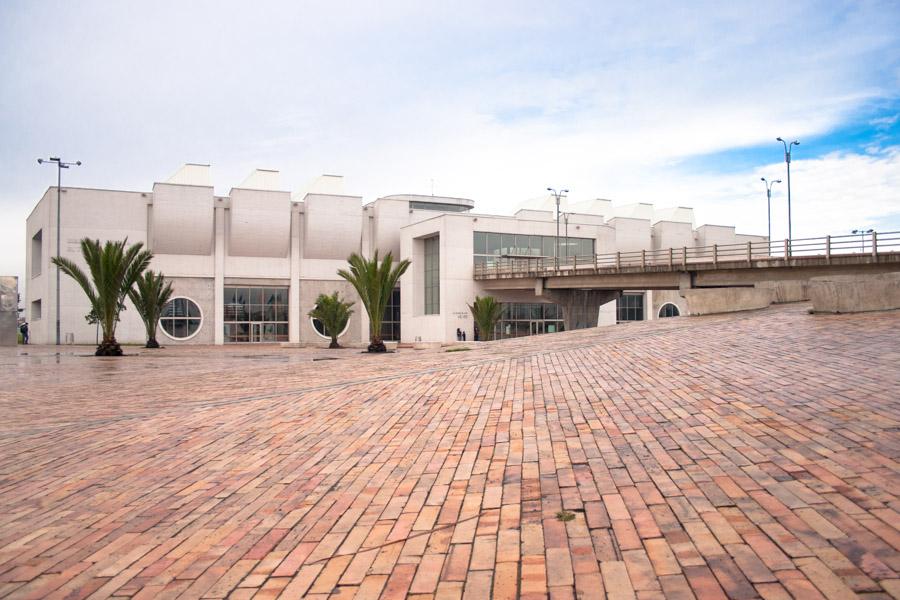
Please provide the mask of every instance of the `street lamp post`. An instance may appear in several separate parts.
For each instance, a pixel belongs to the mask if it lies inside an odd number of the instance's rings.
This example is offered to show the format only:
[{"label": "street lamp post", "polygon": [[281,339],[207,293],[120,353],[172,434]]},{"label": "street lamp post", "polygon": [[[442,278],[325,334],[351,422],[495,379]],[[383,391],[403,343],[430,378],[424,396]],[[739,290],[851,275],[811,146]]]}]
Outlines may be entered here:
[{"label": "street lamp post", "polygon": [[787,170],[787,187],[788,217],[788,247],[789,251],[792,238],[791,209],[791,189],[790,168],[792,147],[795,145],[799,146],[800,142],[796,140],[792,141],[789,145],[782,137],[777,137],[776,140],[782,142],[784,149],[784,153]]},{"label": "street lamp post", "polygon": [[766,186],[767,196],[767,208],[768,230],[768,241],[770,250],[771,252],[771,198],[772,188],[776,183],[781,183],[780,179],[769,182],[765,177],[761,177],[761,181],[763,181]]},{"label": "street lamp post", "polygon": [[861,229],[856,229],[852,230],[851,234],[859,234],[861,237],[861,252],[865,254],[865,235],[873,233],[875,231],[872,229],[865,229],[859,228]]},{"label": "street lamp post", "polygon": [[[64,162],[58,157],[51,157],[48,159],[41,158],[37,159],[38,164],[51,163],[55,163],[58,169],[57,194],[56,217],[56,254],[57,258],[61,257],[61,221],[60,217],[61,197],[61,173],[62,169],[67,169],[73,166],[81,166],[81,161],[71,162]],[[60,269],[57,264],[56,273],[56,308],[55,313],[56,341],[56,345],[60,345],[61,341],[60,300]]]},{"label": "street lamp post", "polygon": [[572,213],[562,213],[565,225],[564,233],[565,237],[566,259],[568,259],[570,253],[570,249],[568,232],[568,228],[569,218]]},{"label": "street lamp post", "polygon": [[560,199],[570,190],[564,189],[557,191],[554,188],[548,187],[547,191],[551,192],[555,198],[556,206],[556,233],[555,256],[556,269],[559,270],[559,243]]}]

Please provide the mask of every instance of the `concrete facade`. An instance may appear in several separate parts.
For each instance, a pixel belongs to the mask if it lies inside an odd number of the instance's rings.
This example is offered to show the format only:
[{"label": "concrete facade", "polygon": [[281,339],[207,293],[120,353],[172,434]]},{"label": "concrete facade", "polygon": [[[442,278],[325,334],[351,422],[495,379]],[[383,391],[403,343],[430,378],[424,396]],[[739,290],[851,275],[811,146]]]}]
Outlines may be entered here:
[{"label": "concrete facade", "polygon": [[[215,195],[208,165],[188,164],[147,192],[65,188],[60,192],[61,250],[56,248],[57,189],[49,188],[27,218],[25,313],[34,343],[55,343],[56,272],[49,261],[57,252],[81,264],[80,239],[140,241],[155,253],[151,266],[173,281],[176,297],[191,301],[190,335],[172,335],[161,327],[157,339],[166,344],[224,344],[235,340],[324,344],[307,316],[319,294],[337,291],[357,304],[341,343],[360,344],[368,340],[368,318],[353,289],[336,274],[351,253],[409,258],[413,263],[400,283],[400,318],[403,343],[442,343],[455,341],[457,328],[474,340],[474,325],[468,307],[476,295],[491,294],[504,303],[556,303],[552,296],[512,281],[500,287],[473,279],[474,262],[502,256],[553,256],[559,246],[560,256],[702,245],[708,243],[737,243],[751,238],[734,233],[734,227],[693,226],[693,211],[683,207],[658,210],[646,203],[616,207],[608,200],[598,199],[564,205],[568,225],[557,228],[555,207],[549,196],[536,200],[510,217],[473,213],[474,201],[460,198],[393,194],[364,204],[362,197],[343,193],[340,176],[322,176],[309,190],[299,194],[280,189],[278,172],[258,169],[226,196]],[[83,318],[89,309],[82,290],[69,277],[61,277],[61,339],[93,344],[97,329]],[[577,326],[610,325],[617,322],[615,294],[580,294],[579,314],[568,320]],[[143,343],[145,329],[130,302],[116,331],[121,343]],[[677,303],[680,315],[689,312],[684,300],[665,292],[636,290],[643,294],[645,319],[656,318],[664,301]],[[425,307],[425,240],[437,251],[431,270],[439,272],[433,292],[437,302]],[[506,245],[475,253],[475,236],[488,235]]]},{"label": "concrete facade", "polygon": [[14,346],[17,344],[18,322],[18,278],[14,276],[0,276],[0,346]]}]

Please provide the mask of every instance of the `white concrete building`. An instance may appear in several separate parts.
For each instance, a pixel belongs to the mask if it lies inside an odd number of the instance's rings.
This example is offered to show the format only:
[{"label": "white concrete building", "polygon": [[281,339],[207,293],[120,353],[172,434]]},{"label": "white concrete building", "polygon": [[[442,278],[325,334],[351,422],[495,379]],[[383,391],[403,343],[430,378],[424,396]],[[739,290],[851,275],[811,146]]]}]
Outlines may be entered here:
[{"label": "white concrete building", "polygon": [[[606,199],[564,205],[567,234],[558,238],[552,198],[541,198],[510,216],[474,214],[472,199],[393,194],[363,205],[363,197],[343,194],[340,176],[323,175],[300,195],[280,189],[277,171],[257,170],[226,196],[215,196],[208,165],[189,164],[147,193],[66,187],[60,191],[61,254],[80,263],[80,239],[141,241],[155,254],[151,267],[172,280],[175,294],[160,323],[160,343],[215,344],[265,342],[320,343],[326,341],[308,315],[320,293],[338,291],[357,305],[341,341],[350,345],[368,340],[368,323],[363,308],[351,286],[336,275],[352,252],[408,257],[413,262],[386,311],[384,338],[404,342],[455,342],[458,329],[474,340],[474,324],[466,306],[485,291],[473,278],[473,264],[486,264],[498,256],[554,256],[558,239],[561,256],[766,240],[762,237],[736,234],[732,226],[704,226],[694,229],[692,208],[658,210],[648,203],[616,207]],[[55,343],[56,279],[50,259],[56,255],[57,189],[49,187],[27,219],[26,312],[33,343]],[[490,294],[507,304],[498,333],[503,337],[558,331],[563,327],[560,307],[526,290],[490,290]],[[597,324],[685,313],[677,292],[633,292],[600,308]],[[94,343],[97,328],[87,323],[88,301],[75,282],[63,275],[60,294],[62,342]],[[116,333],[121,343],[143,343],[145,330],[130,302]]]}]

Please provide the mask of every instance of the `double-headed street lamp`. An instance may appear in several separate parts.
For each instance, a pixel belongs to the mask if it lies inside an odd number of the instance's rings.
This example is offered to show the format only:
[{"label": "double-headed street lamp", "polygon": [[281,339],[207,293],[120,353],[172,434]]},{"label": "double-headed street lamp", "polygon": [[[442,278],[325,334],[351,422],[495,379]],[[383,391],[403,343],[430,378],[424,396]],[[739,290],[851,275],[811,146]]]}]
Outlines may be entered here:
[{"label": "double-headed street lamp", "polygon": [[799,146],[800,142],[796,140],[793,141],[788,144],[783,138],[777,136],[776,140],[782,142],[784,149],[784,153],[787,170],[787,192],[788,214],[788,239],[792,241],[791,210],[791,185],[790,174],[791,152],[793,146],[795,145]]},{"label": "double-headed street lamp", "polygon": [[871,234],[875,231],[870,228],[865,230],[861,228],[852,230],[851,234],[859,234],[861,237],[861,252],[865,253],[865,234]]},{"label": "double-headed street lamp", "polygon": [[[57,258],[61,257],[61,249],[60,251],[61,237],[60,229],[61,223],[60,215],[61,197],[61,173],[62,169],[67,169],[73,166],[81,166],[81,161],[71,162],[64,162],[58,157],[50,157],[49,159],[37,158],[38,164],[52,163],[56,164],[58,171],[56,218],[56,254]],[[56,345],[60,345],[61,341],[60,308],[60,269],[57,264],[56,273],[56,309],[55,313],[56,321]]]},{"label": "double-headed street lamp", "polygon": [[771,198],[772,188],[775,184],[783,182],[780,179],[769,182],[765,177],[761,177],[761,181],[763,181],[766,186],[767,196],[767,205],[768,227],[768,241],[771,249]]},{"label": "double-headed street lamp", "polygon": [[548,187],[547,191],[551,192],[555,198],[556,206],[556,235],[555,256],[556,268],[559,269],[559,237],[560,215],[560,203],[561,197],[564,197],[570,190],[564,189],[557,191],[554,188]]}]

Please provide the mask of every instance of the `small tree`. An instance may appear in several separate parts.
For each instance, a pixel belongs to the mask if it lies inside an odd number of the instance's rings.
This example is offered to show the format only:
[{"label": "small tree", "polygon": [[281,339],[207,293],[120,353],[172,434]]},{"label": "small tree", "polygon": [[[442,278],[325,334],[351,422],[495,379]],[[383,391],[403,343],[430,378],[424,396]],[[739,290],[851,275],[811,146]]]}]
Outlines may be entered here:
[{"label": "small tree", "polygon": [[164,276],[160,273],[155,273],[151,270],[148,270],[138,277],[133,287],[129,288],[128,295],[140,315],[145,326],[147,338],[146,348],[159,348],[159,344],[156,339],[156,332],[163,307],[167,304],[173,294],[172,283],[166,281]]},{"label": "small tree", "polygon": [[370,326],[370,344],[368,348],[368,352],[385,352],[386,348],[381,337],[381,330],[384,313],[397,282],[410,265],[410,261],[406,259],[394,264],[390,251],[380,263],[377,250],[372,259],[366,259],[355,253],[348,258],[350,270],[342,269],[338,271],[338,275],[351,283],[359,295],[369,318]]},{"label": "small tree", "polygon": [[484,340],[493,340],[496,323],[500,320],[502,312],[502,305],[491,296],[479,297],[477,295],[473,303],[469,308]]},{"label": "small tree", "polygon": [[354,303],[341,300],[337,291],[331,295],[321,294],[317,298],[315,308],[307,314],[311,317],[319,320],[323,327],[325,334],[331,337],[329,348],[341,348],[337,340],[338,336],[345,328],[353,312],[351,308]]},{"label": "small tree", "polygon": [[102,330],[103,338],[95,353],[98,356],[122,356],[122,350],[115,338],[115,330],[121,311],[125,310],[124,300],[129,290],[143,271],[147,268],[153,256],[140,242],[126,247],[128,239],[121,241],[107,241],[102,247],[99,240],[84,238],[80,242],[82,255],[88,267],[90,278],[75,262],[63,257],[53,257],[52,261],[61,271],[74,279],[88,296],[92,313],[97,317]]}]

